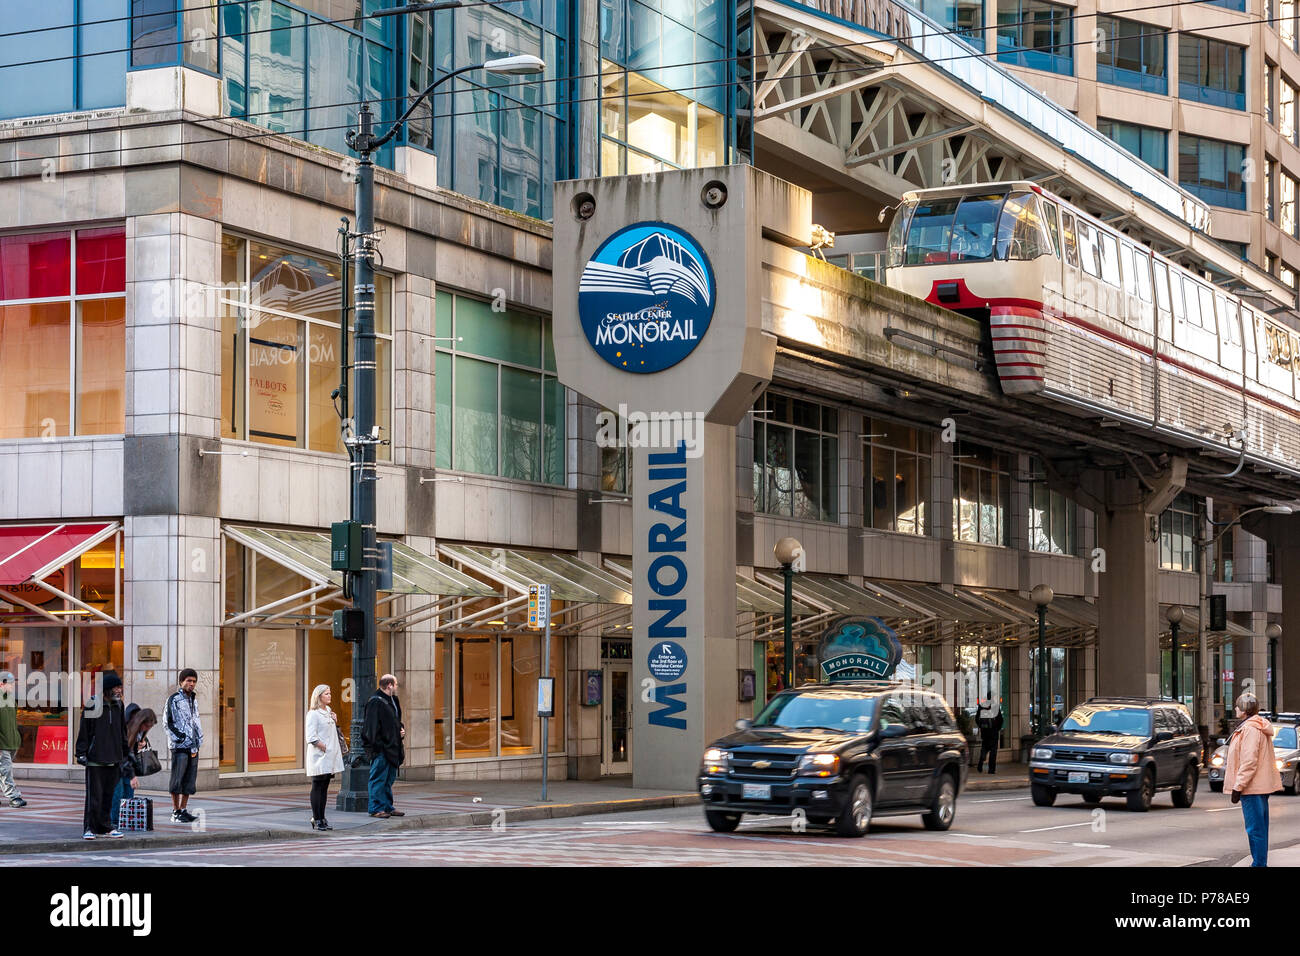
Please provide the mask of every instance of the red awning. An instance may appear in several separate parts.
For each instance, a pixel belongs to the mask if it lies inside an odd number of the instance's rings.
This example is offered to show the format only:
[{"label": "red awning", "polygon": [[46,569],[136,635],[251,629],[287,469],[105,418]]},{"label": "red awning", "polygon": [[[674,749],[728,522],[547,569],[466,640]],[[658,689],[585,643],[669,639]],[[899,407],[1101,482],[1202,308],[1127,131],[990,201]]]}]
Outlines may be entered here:
[{"label": "red awning", "polygon": [[119,525],[113,522],[0,526],[0,587],[13,587],[33,579],[40,579],[86,552],[114,533]]}]

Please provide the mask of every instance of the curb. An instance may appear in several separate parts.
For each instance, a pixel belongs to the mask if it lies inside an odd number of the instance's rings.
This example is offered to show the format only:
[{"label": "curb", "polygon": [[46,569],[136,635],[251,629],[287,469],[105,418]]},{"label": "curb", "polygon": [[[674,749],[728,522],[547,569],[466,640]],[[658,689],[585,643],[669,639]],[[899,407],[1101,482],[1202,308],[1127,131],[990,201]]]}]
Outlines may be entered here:
[{"label": "curb", "polygon": [[[341,835],[432,829],[488,827],[494,823],[496,810],[504,809],[511,821],[526,822],[540,820],[671,808],[694,805],[700,799],[696,793],[592,802],[521,806],[414,816],[390,823],[377,820],[343,830],[332,831]],[[27,842],[0,842],[0,856],[48,853],[107,852],[203,846],[230,846],[257,842],[322,838],[316,831],[280,828],[259,828],[251,830],[194,832],[145,838],[129,837],[108,841],[102,838],[91,841],[73,839]]]}]

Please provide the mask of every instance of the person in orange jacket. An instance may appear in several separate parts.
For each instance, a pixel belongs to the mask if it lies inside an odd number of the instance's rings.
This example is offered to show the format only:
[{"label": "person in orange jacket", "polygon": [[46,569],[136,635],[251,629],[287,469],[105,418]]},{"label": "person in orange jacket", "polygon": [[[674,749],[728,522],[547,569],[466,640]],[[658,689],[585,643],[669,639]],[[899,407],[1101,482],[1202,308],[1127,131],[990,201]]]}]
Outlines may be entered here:
[{"label": "person in orange jacket", "polygon": [[1224,777],[1224,789],[1231,792],[1232,803],[1241,803],[1244,823],[1252,857],[1252,867],[1267,867],[1269,816],[1268,803],[1269,795],[1282,789],[1281,777],[1277,768],[1272,740],[1273,732],[1269,721],[1260,715],[1258,700],[1253,694],[1244,693],[1235,702],[1236,716],[1243,719],[1229,740]]}]

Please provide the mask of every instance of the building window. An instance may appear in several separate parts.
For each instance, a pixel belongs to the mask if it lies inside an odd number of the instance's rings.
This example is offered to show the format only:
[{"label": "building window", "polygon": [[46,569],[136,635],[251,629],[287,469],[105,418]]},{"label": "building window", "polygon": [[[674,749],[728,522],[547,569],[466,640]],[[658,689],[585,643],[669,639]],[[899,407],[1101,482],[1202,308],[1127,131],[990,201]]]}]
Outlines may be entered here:
[{"label": "building window", "polygon": [[[0,48],[0,119],[124,106],[129,39],[128,20],[122,16],[123,0],[54,0],[50,2],[6,4]],[[71,25],[71,29],[49,29]]]},{"label": "building window", "polygon": [[1277,276],[1277,258],[1275,254],[1265,252],[1265,259],[1264,270],[1270,275]]},{"label": "building window", "polygon": [[[601,492],[624,494],[630,492],[632,467],[630,441],[625,443],[620,440],[616,443],[601,440],[601,429],[598,422],[597,437],[601,455]],[[623,436],[627,434],[628,425],[622,417],[611,411],[603,408],[602,413],[612,422],[615,436]]]},{"label": "building window", "polygon": [[125,283],[125,228],[116,226],[0,236],[0,439],[47,438],[75,435],[124,434],[126,320]]},{"label": "building window", "polygon": [[1274,195],[1276,172],[1276,163],[1271,157],[1266,157],[1264,182],[1265,204],[1265,213],[1267,220],[1276,221],[1276,211],[1274,203]]},{"label": "building window", "polygon": [[440,290],[436,298],[437,355],[436,360],[435,461],[436,467],[563,486],[566,479],[564,452],[566,391],[556,377],[550,318],[508,309],[497,312],[490,303]]},{"label": "building window", "polygon": [[1096,129],[1163,174],[1167,172],[1167,131],[1109,119],[1099,118]]},{"label": "building window", "polygon": [[1278,16],[1274,22],[1280,38],[1284,46],[1289,47],[1293,50],[1300,52],[1300,43],[1296,28],[1296,11],[1295,0],[1279,0],[1278,5]]},{"label": "building window", "polygon": [[864,463],[867,485],[864,490],[866,526],[874,529],[921,535],[926,535],[931,482],[931,435],[927,432],[878,419],[866,421],[867,435],[863,442]]},{"label": "building window", "polygon": [[1277,69],[1273,64],[1266,64],[1265,77],[1266,82],[1264,110],[1266,123],[1276,124],[1274,107],[1276,92]]},{"label": "building window", "polygon": [[1168,570],[1192,572],[1199,570],[1199,554],[1195,542],[1199,534],[1202,509],[1202,503],[1185,493],[1181,493],[1160,517],[1160,568]]},{"label": "building window", "polygon": [[1246,195],[1242,171],[1245,158],[1245,146],[1181,133],[1179,139],[1179,183],[1210,204],[1236,209],[1245,209]]},{"label": "building window", "polygon": [[1245,110],[1245,48],[1213,40],[1184,34],[1179,41],[1180,77],[1179,97],[1212,105],[1241,110]]},{"label": "building window", "polygon": [[1297,181],[1292,177],[1284,172],[1280,178],[1280,205],[1279,228],[1286,233],[1294,237],[1300,234],[1297,230],[1298,225],[1296,199],[1297,195]]},{"label": "building window", "polygon": [[[1032,483],[1032,495],[1029,512],[1030,549],[1035,551],[1058,554],[1077,555],[1077,505],[1074,500],[1047,487],[1045,478],[1035,477]],[[1040,476],[1042,472],[1041,463],[1035,462],[1035,470]]]},{"label": "building window", "polygon": [[601,171],[603,175],[628,175],[678,168],[710,167],[725,164],[725,130],[722,114],[661,86],[643,76],[605,61],[601,99]]},{"label": "building window", "polygon": [[826,521],[838,521],[838,415],[834,408],[768,391],[754,406],[754,488],[755,510],[767,514]]},{"label": "building window", "polygon": [[1279,95],[1278,130],[1282,137],[1295,145],[1300,145],[1300,138],[1297,133],[1296,114],[1295,106],[1297,97],[1296,87],[1283,75]]},{"label": "building window", "polygon": [[1166,57],[1167,42],[1165,30],[1153,25],[1107,16],[1098,16],[1096,29],[1104,41],[1097,51],[1097,81],[1160,94],[1167,94]]},{"label": "building window", "polygon": [[911,6],[917,9],[950,31],[961,37],[969,37],[974,39],[982,50],[983,45],[981,41],[983,26],[984,5],[983,0],[904,0]]},{"label": "building window", "polygon": [[[340,268],[338,263],[226,234],[222,248],[222,437],[345,454],[336,405],[330,394],[340,383]],[[393,339],[391,320],[392,280],[380,274],[375,282],[377,421],[386,440],[392,438]],[[379,445],[378,457],[391,458],[390,445]]]},{"label": "building window", "polygon": [[1240,12],[1246,11],[1246,0],[1205,0],[1207,5],[1213,5]]},{"label": "building window", "polygon": [[953,457],[953,540],[1003,546],[1008,543],[1008,523],[1010,492],[1010,457],[981,447],[959,442]]},{"label": "building window", "polygon": [[999,61],[1065,75],[1073,75],[1072,8],[1036,0],[1000,0],[998,8],[998,57]]},{"label": "building window", "polygon": [[1282,283],[1293,289],[1297,288],[1296,270],[1285,262],[1281,264],[1278,277]]}]

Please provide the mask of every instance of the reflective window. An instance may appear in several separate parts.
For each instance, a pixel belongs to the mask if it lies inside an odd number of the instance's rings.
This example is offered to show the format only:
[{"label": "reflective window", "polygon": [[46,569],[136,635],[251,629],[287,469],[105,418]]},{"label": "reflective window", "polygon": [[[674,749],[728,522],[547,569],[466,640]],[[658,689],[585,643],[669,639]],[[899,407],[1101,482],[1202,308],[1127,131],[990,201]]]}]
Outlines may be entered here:
[{"label": "reflective window", "polygon": [[[1003,204],[1004,192],[985,195],[967,196],[961,200],[954,221],[950,254],[951,260],[969,260],[992,258],[997,230],[998,214]],[[1005,257],[1000,243],[999,248],[1001,257]]]},{"label": "reflective window", "polygon": [[130,32],[127,0],[44,0],[38,3],[15,2],[5,4],[0,40],[0,119],[121,106],[125,104],[125,80]]},{"label": "reflective window", "polygon": [[1185,571],[1195,571],[1199,569],[1199,549],[1194,545],[1200,530],[1202,502],[1185,493],[1181,493],[1160,517],[1160,567],[1168,570]]},{"label": "reflective window", "polygon": [[908,229],[906,249],[906,265],[948,262],[953,220],[959,201],[958,197],[917,202],[913,210]]},{"label": "reflective window", "polygon": [[1297,137],[1296,108],[1297,89],[1284,75],[1280,86],[1278,118],[1278,129],[1281,136],[1296,145],[1300,145],[1300,141]]},{"label": "reflective window", "polygon": [[1031,464],[1034,473],[1029,516],[1029,541],[1031,550],[1042,552],[1072,555],[1077,554],[1077,506],[1074,500],[1048,488],[1045,472],[1041,462],[1036,459]]},{"label": "reflective window", "polygon": [[1213,105],[1241,110],[1245,110],[1245,51],[1243,47],[1185,33],[1179,40],[1180,97]]},{"label": "reflective window", "polygon": [[[86,229],[0,237],[0,439],[125,433],[125,350],[126,346],[125,229],[121,225]],[[74,265],[77,277],[74,289],[72,281]]]},{"label": "reflective window", "polygon": [[1300,219],[1297,215],[1297,180],[1283,171],[1280,176],[1279,226],[1283,232],[1294,237],[1300,237]]},{"label": "reflective window", "polygon": [[1211,204],[1244,210],[1246,197],[1243,170],[1246,149],[1244,145],[1188,135],[1182,132],[1178,141],[1179,163],[1178,177],[1181,185]]},{"label": "reflective window", "polygon": [[754,405],[754,495],[756,512],[827,521],[838,520],[838,417],[834,408],[767,391]]},{"label": "reflective window", "polygon": [[931,469],[931,434],[926,432],[880,419],[868,419],[866,423],[867,435],[864,439],[864,471],[867,476],[864,523],[874,529],[921,535],[927,534],[927,514],[930,495]]},{"label": "reflective window", "polygon": [[1070,214],[1062,212],[1062,221],[1063,245],[1066,261],[1070,266],[1078,268],[1080,264],[1074,216]]},{"label": "reflective window", "polygon": [[1018,192],[1010,195],[1006,201],[999,220],[997,242],[997,255],[998,259],[1027,260],[1051,253],[1051,245],[1036,194],[1029,192]]},{"label": "reflective window", "polygon": [[953,538],[957,540],[1005,546],[1008,539],[1008,518],[1010,495],[1010,457],[979,446],[958,442],[954,453]]},{"label": "reflective window", "polygon": [[984,11],[984,0],[904,0],[950,31],[964,37],[971,37],[982,50],[982,35]]},{"label": "reflective window", "polygon": [[1097,51],[1097,74],[1099,82],[1123,86],[1163,95],[1167,93],[1166,62],[1166,30],[1155,25],[1106,16],[1097,16],[1096,27],[1101,41]]},{"label": "reflective window", "polygon": [[1161,173],[1167,172],[1167,149],[1168,135],[1167,131],[1099,117],[1097,124],[1097,130],[1105,135]]},{"label": "reflective window", "polygon": [[999,61],[1067,75],[1073,75],[1072,11],[1070,7],[1045,2],[1041,0],[999,0],[997,41]]},{"label": "reflective window", "polygon": [[564,455],[566,394],[555,375],[554,351],[550,336],[550,319],[509,309],[497,311],[491,303],[439,290],[436,300],[436,323],[439,337],[436,372],[435,446],[438,467],[563,486],[566,479]]}]

